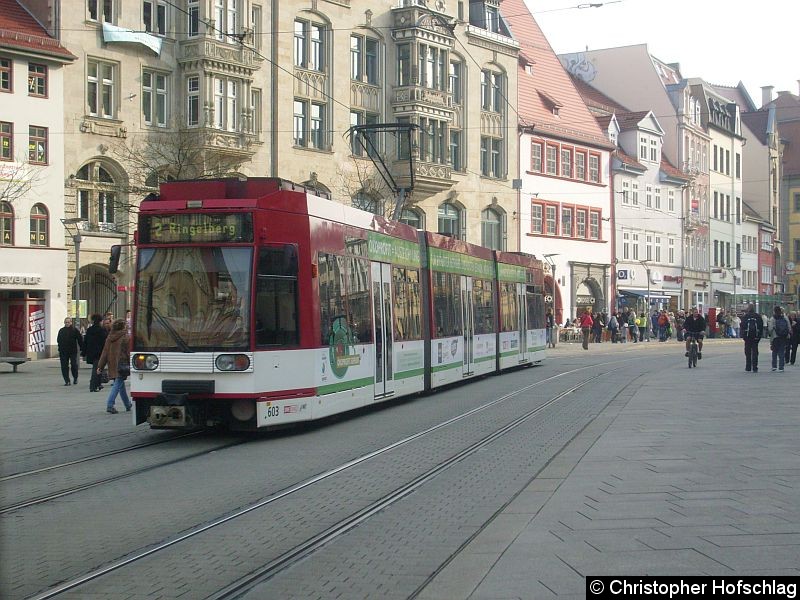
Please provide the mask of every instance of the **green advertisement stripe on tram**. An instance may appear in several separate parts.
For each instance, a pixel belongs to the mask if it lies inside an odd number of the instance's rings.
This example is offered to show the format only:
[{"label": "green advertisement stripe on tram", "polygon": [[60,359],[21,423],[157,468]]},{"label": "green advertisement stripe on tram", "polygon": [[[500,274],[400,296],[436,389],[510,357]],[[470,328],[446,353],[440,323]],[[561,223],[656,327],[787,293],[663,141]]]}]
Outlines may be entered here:
[{"label": "green advertisement stripe on tram", "polygon": [[320,386],[317,389],[317,395],[326,395],[342,391],[364,387],[371,385],[374,385],[374,378],[371,377],[358,379]]},{"label": "green advertisement stripe on tram", "polygon": [[420,376],[424,375],[424,368],[417,368],[419,369],[414,369],[406,371],[398,372],[394,374],[394,379],[402,379]]},{"label": "green advertisement stripe on tram", "polygon": [[432,372],[439,372],[448,370],[462,367],[464,363],[460,362],[455,362],[457,363],[453,363],[442,365],[432,367]]}]

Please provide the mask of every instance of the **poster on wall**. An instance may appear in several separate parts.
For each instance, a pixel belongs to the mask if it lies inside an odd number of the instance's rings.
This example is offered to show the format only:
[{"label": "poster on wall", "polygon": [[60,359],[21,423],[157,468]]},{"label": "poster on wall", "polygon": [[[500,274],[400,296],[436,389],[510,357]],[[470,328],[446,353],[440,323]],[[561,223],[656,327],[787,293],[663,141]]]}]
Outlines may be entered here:
[{"label": "poster on wall", "polygon": [[45,329],[46,325],[45,318],[45,309],[44,305],[30,305],[29,308],[28,328],[29,334],[28,352],[33,353],[44,353],[46,348],[45,343]]},{"label": "poster on wall", "polygon": [[8,347],[10,352],[25,352],[26,347],[27,327],[27,321],[25,315],[25,305],[12,305],[8,307],[9,332]]}]

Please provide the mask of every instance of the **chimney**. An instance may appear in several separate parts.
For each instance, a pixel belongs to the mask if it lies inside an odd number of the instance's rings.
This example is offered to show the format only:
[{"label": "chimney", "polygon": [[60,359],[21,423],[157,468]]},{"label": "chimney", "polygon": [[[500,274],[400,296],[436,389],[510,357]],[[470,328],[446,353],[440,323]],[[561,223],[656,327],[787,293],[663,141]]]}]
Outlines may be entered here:
[{"label": "chimney", "polygon": [[772,102],[772,94],[775,86],[761,86],[762,94],[762,108]]}]

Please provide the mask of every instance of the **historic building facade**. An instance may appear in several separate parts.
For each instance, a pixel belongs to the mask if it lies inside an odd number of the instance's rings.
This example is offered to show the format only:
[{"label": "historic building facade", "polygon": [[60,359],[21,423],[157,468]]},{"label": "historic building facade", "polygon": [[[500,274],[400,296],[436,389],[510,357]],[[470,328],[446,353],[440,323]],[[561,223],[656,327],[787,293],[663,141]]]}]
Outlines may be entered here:
[{"label": "historic building facade", "polygon": [[0,354],[39,358],[55,355],[56,334],[69,310],[66,273],[67,257],[62,196],[65,168],[63,151],[64,139],[62,122],[64,71],[75,58],[67,49],[51,36],[14,0],[0,0],[0,146]]}]

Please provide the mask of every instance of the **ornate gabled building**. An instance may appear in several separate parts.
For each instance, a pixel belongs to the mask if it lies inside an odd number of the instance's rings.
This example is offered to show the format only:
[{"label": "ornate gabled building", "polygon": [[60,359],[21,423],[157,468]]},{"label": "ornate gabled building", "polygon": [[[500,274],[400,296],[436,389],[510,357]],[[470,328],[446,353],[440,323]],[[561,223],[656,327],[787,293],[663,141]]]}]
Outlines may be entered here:
[{"label": "ornate gabled building", "polygon": [[546,258],[550,269],[545,279],[547,300],[559,322],[571,319],[588,307],[597,312],[609,310],[612,305],[611,287],[614,232],[611,223],[613,206],[609,164],[613,147],[587,108],[523,0],[504,0],[503,6],[512,35],[523,41],[517,73],[519,93],[520,177],[520,250]]}]

